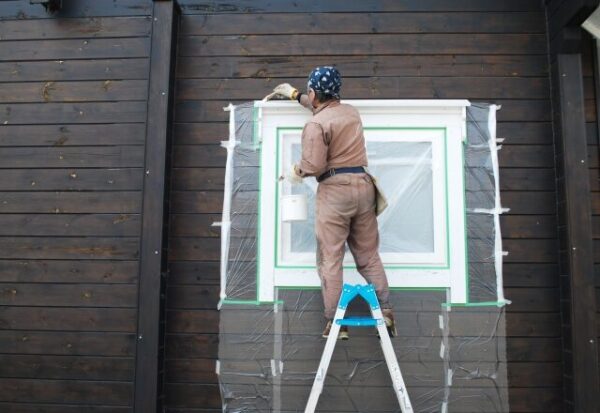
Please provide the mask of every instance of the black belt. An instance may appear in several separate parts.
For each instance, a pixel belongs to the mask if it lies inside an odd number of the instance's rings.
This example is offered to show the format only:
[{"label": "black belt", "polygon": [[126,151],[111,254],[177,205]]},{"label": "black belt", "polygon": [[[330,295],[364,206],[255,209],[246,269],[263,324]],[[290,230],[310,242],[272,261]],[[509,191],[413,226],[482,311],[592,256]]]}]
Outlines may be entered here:
[{"label": "black belt", "polygon": [[317,181],[320,182],[334,175],[341,173],[361,173],[365,172],[364,168],[362,166],[358,167],[347,167],[333,168],[324,173],[317,177]]}]

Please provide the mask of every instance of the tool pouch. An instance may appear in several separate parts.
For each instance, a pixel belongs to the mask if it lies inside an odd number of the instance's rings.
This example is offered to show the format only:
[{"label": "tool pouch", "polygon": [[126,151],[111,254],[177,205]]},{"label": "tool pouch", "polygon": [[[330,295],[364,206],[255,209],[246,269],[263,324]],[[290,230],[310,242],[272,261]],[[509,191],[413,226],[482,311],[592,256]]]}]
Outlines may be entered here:
[{"label": "tool pouch", "polygon": [[369,170],[365,167],[365,171],[371,178],[374,184],[375,188],[376,210],[376,215],[378,216],[387,208],[388,204],[387,199],[375,176],[371,174]]}]

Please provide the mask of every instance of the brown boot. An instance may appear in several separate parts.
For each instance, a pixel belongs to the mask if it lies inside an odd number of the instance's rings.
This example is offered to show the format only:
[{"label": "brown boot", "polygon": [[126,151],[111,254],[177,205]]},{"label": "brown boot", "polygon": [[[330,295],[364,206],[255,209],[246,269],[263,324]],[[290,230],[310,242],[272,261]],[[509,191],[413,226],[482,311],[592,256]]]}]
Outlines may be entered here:
[{"label": "brown boot", "polygon": [[382,312],[388,333],[390,337],[394,337],[397,336],[397,332],[393,313],[392,309],[382,309]]},{"label": "brown boot", "polygon": [[[339,334],[337,339],[346,340],[349,338],[348,331],[348,327],[346,326],[341,326]],[[332,320],[328,320],[324,330],[322,333],[322,337],[324,338],[328,338],[332,325]]]}]

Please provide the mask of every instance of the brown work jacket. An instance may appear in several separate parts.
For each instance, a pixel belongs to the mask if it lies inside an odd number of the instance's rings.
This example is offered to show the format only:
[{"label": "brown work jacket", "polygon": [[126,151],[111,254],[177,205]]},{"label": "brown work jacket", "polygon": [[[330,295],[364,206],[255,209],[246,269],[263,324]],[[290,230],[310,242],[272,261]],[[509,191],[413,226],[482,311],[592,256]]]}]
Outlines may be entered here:
[{"label": "brown work jacket", "polygon": [[367,156],[361,119],[357,109],[350,105],[342,103],[338,100],[332,100],[325,103],[316,109],[312,108],[304,94],[301,98],[302,105],[313,110],[313,117],[305,125],[302,134],[302,159],[298,166],[298,173],[302,176],[318,176],[332,168],[364,166],[368,166]]}]

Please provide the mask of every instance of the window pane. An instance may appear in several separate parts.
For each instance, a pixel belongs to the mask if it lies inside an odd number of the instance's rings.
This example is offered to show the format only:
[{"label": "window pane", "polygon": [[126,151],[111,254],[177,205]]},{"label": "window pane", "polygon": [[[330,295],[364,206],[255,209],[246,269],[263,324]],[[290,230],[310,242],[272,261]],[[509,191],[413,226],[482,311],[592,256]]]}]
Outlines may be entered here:
[{"label": "window pane", "polygon": [[[291,194],[307,194],[308,210],[308,217],[307,221],[301,222],[291,222],[291,253],[306,252],[315,252],[316,242],[314,228],[315,200],[317,184],[315,179],[309,178],[303,180],[303,185],[293,185]],[[298,163],[301,158],[301,144],[292,144],[292,155],[293,163]]]},{"label": "window pane", "polygon": [[[380,231],[380,253],[434,253],[432,146],[431,142],[368,141],[367,146],[370,170],[378,179],[388,199],[389,207],[378,219]],[[317,183],[313,178],[304,179],[302,185],[292,185],[287,193],[298,194],[307,194],[308,202],[308,220],[304,222],[281,223],[290,226],[290,253],[314,253],[316,246],[314,229],[315,198]],[[301,157],[301,146],[299,142],[284,146],[284,151],[291,151],[291,164],[299,161]],[[290,154],[284,154],[284,162],[290,161]],[[352,258],[349,254],[345,257],[347,262],[352,262]]]},{"label": "window pane", "polygon": [[378,179],[388,199],[389,207],[378,219],[380,230],[380,252],[387,253],[415,253],[434,252],[433,199],[432,146],[430,142],[394,142],[368,141],[367,145],[370,170]]}]

